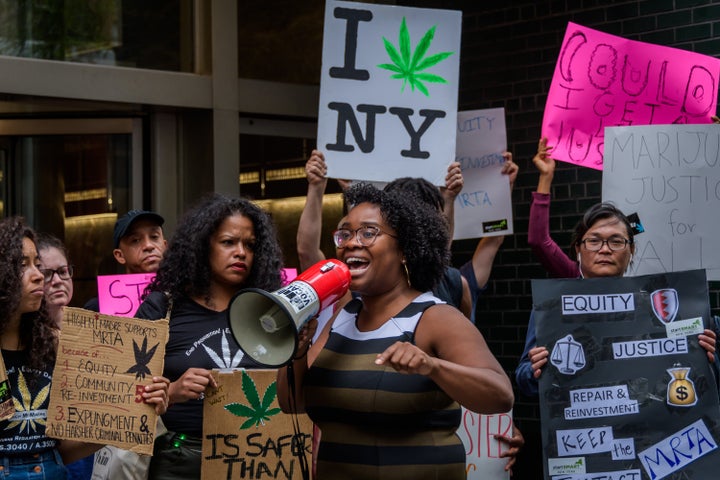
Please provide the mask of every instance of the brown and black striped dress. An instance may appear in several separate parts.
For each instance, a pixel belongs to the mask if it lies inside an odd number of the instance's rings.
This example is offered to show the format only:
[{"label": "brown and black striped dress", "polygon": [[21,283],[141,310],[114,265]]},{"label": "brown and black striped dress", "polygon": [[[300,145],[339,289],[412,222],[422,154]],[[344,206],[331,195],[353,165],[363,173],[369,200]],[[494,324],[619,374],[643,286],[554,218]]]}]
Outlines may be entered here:
[{"label": "brown and black striped dress", "polygon": [[317,480],[340,479],[465,479],[465,450],[456,432],[460,423],[461,407],[425,376],[400,374],[390,367],[375,365],[375,356],[397,341],[414,342],[414,333],[424,311],[429,307],[441,301],[428,292],[421,295],[377,330],[363,333],[356,328],[356,318],[363,305],[359,299],[352,300],[335,320],[326,345],[308,372],[305,381],[306,403],[307,412],[322,432],[318,455]]}]

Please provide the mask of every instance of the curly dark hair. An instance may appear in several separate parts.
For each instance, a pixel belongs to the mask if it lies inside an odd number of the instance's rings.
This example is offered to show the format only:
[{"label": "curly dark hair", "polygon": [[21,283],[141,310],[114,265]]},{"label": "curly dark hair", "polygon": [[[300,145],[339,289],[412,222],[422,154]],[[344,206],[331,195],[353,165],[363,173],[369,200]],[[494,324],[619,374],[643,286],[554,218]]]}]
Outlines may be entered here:
[{"label": "curly dark hair", "polygon": [[437,186],[422,178],[404,177],[393,180],[382,189],[387,192],[397,191],[410,193],[419,197],[419,199],[440,211],[444,209],[445,203],[444,199]]},{"label": "curly dark hair", "polygon": [[275,227],[269,215],[262,209],[245,198],[230,197],[219,194],[212,194],[204,198],[182,218],[163,258],[156,276],[146,291],[159,291],[169,293],[171,298],[190,297],[202,297],[210,301],[211,272],[209,259],[210,253],[210,239],[224,220],[233,215],[240,214],[250,219],[253,224],[256,241],[251,269],[244,287],[253,287],[271,291],[280,288],[282,280],[282,254],[277,238]]},{"label": "curly dark hair", "polygon": [[621,210],[611,203],[603,202],[591,206],[584,214],[577,224],[573,233],[571,253],[575,255],[574,247],[580,245],[582,239],[585,234],[597,221],[614,218],[624,225],[627,232],[630,246],[634,243],[634,232],[630,222]]},{"label": "curly dark hair", "polygon": [[[25,237],[35,242],[35,234],[31,228],[26,225],[21,217],[10,217],[0,221],[0,335],[4,334],[12,316],[19,307],[23,290],[22,278],[23,274],[23,241]],[[39,311],[22,314],[19,333],[21,345],[29,350],[30,367],[36,369],[47,369],[54,364],[56,353],[57,328],[47,313],[44,300]]]},{"label": "curly dark hair", "polygon": [[344,196],[348,205],[356,206],[362,203],[369,203],[378,206],[386,223],[396,231],[399,247],[405,258],[409,273],[412,287],[422,292],[430,290],[438,283],[449,263],[448,232],[444,219],[438,210],[433,208],[415,195],[408,195],[399,189],[391,191],[382,191],[367,183],[358,183],[346,190]]}]

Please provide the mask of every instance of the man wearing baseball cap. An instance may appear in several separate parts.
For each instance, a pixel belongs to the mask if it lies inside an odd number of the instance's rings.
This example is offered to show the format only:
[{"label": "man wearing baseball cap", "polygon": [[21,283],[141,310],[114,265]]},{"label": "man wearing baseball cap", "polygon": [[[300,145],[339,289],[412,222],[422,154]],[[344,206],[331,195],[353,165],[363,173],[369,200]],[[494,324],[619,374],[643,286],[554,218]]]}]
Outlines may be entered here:
[{"label": "man wearing baseball cap", "polygon": [[[164,218],[155,212],[142,210],[130,210],[116,221],[113,236],[113,255],[117,262],[125,267],[125,273],[153,273],[157,271],[167,246],[167,242],[164,237],[162,227],[164,223]],[[99,311],[98,298],[91,298],[83,307],[88,310]]]},{"label": "man wearing baseball cap", "polygon": [[125,266],[126,273],[152,273],[158,270],[160,262],[167,247],[167,242],[164,237],[162,227],[164,223],[164,218],[155,212],[140,210],[131,210],[117,220],[114,230],[114,246],[113,255],[118,263]]}]

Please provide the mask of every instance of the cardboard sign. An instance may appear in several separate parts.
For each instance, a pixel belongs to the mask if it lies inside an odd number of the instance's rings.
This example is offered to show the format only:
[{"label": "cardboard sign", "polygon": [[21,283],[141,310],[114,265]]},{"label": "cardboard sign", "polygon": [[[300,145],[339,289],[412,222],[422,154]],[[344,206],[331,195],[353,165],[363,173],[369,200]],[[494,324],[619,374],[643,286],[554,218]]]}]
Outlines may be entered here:
[{"label": "cardboard sign", "polygon": [[604,127],[661,124],[688,124],[711,123],[710,116],[716,113],[718,92],[717,87],[720,80],[720,59],[682,50],[633,41],[597,31],[569,22],[559,54],[545,108],[542,130],[542,134],[553,147],[552,156],[556,159],[595,169],[603,169]]},{"label": "cardboard sign", "polygon": [[509,473],[504,470],[508,460],[507,458],[500,458],[500,454],[510,447],[495,439],[494,435],[498,434],[511,437],[513,431],[512,412],[493,415],[482,415],[462,408],[462,421],[457,433],[466,448],[466,471],[468,480],[482,480],[489,479],[498,480],[510,478]]},{"label": "cardboard sign", "polygon": [[101,313],[120,316],[133,316],[142,302],[140,298],[144,292],[145,288],[152,280],[155,276],[155,273],[142,273],[138,274],[102,275],[97,277],[99,309]]},{"label": "cardboard sign", "polygon": [[504,162],[502,154],[507,146],[504,108],[490,109],[459,112],[457,122],[457,140],[455,160],[461,164],[464,182],[463,191],[455,198],[454,239],[476,238],[487,236],[513,234],[512,203],[508,177],[501,173]]},{"label": "cardboard sign", "polygon": [[47,430],[48,437],[110,445],[143,454],[152,455],[157,416],[153,406],[145,403],[141,395],[145,386],[152,382],[152,375],[162,375],[166,342],[168,337],[168,322],[164,320],[151,321],[105,315],[79,308],[65,307],[62,327],[50,396]]},{"label": "cardboard sign", "polygon": [[461,22],[461,11],[424,9],[328,0],[325,7],[317,144],[325,155],[329,177],[385,182],[405,176],[421,177],[439,186],[443,185],[447,167],[455,156],[455,136],[459,74]]},{"label": "cardboard sign", "polygon": [[703,270],[633,277],[550,280],[533,280],[532,285],[538,345],[547,347],[549,355],[539,380],[540,409],[542,426],[545,479],[643,479],[681,478],[689,480],[716,480],[720,456],[720,413],[717,384],[705,351],[699,344],[698,335],[711,320],[706,277]]},{"label": "cardboard sign", "polygon": [[206,392],[203,414],[203,453],[201,479],[208,480],[221,478],[246,479],[268,478],[281,479],[302,479],[301,456],[305,451],[308,468],[311,462],[312,432],[312,423],[306,415],[298,415],[299,432],[293,429],[293,416],[282,413],[278,404],[275,383],[277,370],[235,370],[231,371],[212,371],[219,388]]},{"label": "cardboard sign", "polygon": [[9,380],[7,375],[7,371],[1,353],[0,355],[0,421],[4,421],[12,418],[15,413],[15,409]]},{"label": "cardboard sign", "polygon": [[678,271],[701,268],[706,269],[709,280],[720,280],[720,251],[715,246],[720,235],[720,224],[717,220],[720,209],[720,128],[716,125],[659,125],[655,126],[617,127],[606,129],[605,164],[602,193],[603,201],[611,201],[627,215],[635,214],[644,232],[635,237],[635,251],[629,273],[634,275]]}]

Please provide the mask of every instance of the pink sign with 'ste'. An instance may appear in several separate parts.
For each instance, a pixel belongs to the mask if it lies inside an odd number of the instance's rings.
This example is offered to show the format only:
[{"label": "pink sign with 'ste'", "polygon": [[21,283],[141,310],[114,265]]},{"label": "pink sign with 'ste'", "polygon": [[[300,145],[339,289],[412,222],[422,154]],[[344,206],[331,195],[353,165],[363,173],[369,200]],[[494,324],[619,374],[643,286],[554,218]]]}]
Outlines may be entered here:
[{"label": "pink sign with 'ste'", "polygon": [[610,126],[665,124],[698,124],[711,122],[710,117],[716,113],[720,67],[720,59],[678,49],[629,40],[587,28],[570,22],[561,47],[548,96],[543,119],[542,134],[553,148],[551,155],[555,159],[600,170],[603,166],[604,128]]},{"label": "pink sign with 'ste'", "polygon": [[[97,276],[99,308],[100,313],[118,316],[132,317],[142,302],[141,298],[147,285],[151,282],[155,276],[154,272],[145,274],[125,274]],[[285,268],[284,271],[285,284],[289,283],[298,276],[296,268]]]},{"label": "pink sign with 'ste'", "polygon": [[140,298],[144,292],[145,287],[150,283],[155,276],[155,273],[143,273],[141,274],[126,274],[98,276],[97,280],[98,284],[98,296],[100,313],[118,316],[133,317],[141,302]]}]

